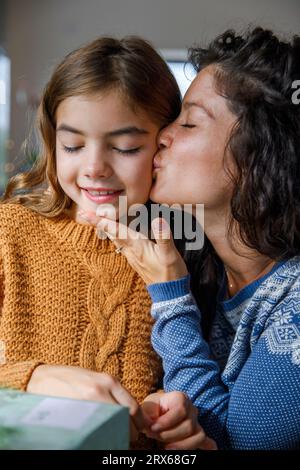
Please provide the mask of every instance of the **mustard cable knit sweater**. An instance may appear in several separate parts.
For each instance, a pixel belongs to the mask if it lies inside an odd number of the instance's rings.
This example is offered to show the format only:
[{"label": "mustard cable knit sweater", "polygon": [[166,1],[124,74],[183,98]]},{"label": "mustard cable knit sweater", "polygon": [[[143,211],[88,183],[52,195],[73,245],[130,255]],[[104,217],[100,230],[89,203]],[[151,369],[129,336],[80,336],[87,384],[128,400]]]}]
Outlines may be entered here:
[{"label": "mustard cable knit sweater", "polygon": [[143,282],[130,266],[124,256],[115,253],[114,245],[108,240],[100,240],[91,226],[79,224],[65,215],[49,219],[17,204],[0,204],[0,297],[1,301],[0,328],[0,385],[25,390],[34,368],[41,363],[78,366],[116,376],[135,398],[140,402],[150,393],[154,391],[161,376],[161,366],[158,358],[152,349],[150,339],[152,323],[150,312],[151,302]]}]

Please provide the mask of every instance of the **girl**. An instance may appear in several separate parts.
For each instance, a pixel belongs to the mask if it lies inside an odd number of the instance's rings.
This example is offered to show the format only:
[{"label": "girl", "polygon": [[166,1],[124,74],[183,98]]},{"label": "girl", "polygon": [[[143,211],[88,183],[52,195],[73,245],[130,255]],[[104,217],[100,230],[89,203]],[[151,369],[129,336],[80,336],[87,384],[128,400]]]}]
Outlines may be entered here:
[{"label": "girl", "polygon": [[[199,73],[184,98],[182,111],[177,120],[161,132],[159,139],[160,149],[154,160],[155,183],[151,192],[151,199],[169,204],[178,203],[204,203],[206,240],[201,260],[192,264],[192,295],[187,267],[174,245],[166,222],[154,221],[157,244],[141,238],[135,239],[131,231],[127,240],[115,238],[115,243],[146,282],[153,301],[152,314],[156,322],[153,331],[153,345],[163,360],[165,374],[164,383],[166,390],[180,390],[187,393],[199,411],[199,422],[220,448],[253,449],[285,449],[300,446],[299,404],[300,382],[300,175],[300,108],[292,97],[295,81],[299,76],[300,37],[295,37],[292,43],[282,42],[270,31],[257,28],[241,37],[228,30],[206,48],[192,49],[191,59]],[[151,430],[166,439],[172,421],[162,416]],[[102,216],[98,226],[112,237],[117,224]],[[209,335],[203,328],[209,319]]]},{"label": "girl", "polygon": [[161,373],[160,362],[151,347],[150,336],[152,321],[150,315],[150,300],[142,280],[122,257],[115,253],[114,245],[108,240],[99,240],[93,227],[80,218],[79,208],[92,211],[108,201],[117,208],[120,195],[126,196],[129,205],[146,203],[152,183],[152,163],[158,130],[176,118],[180,108],[180,93],[174,78],[163,60],[148,43],[138,37],[129,37],[119,41],[112,38],[101,38],[69,54],[55,70],[43,94],[38,115],[38,122],[43,148],[34,168],[13,178],[8,184],[0,209],[0,235],[1,257],[0,272],[1,302],[0,335],[2,350],[0,372],[0,385],[34,393],[104,401],[128,406],[136,427],[140,429],[146,424],[137,404],[157,388]]}]

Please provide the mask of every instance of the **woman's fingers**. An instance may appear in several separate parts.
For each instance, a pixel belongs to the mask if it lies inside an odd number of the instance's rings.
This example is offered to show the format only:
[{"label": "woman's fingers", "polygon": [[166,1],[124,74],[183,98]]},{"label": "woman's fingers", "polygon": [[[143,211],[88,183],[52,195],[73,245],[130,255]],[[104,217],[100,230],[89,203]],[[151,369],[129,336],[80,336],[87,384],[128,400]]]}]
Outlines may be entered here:
[{"label": "woman's fingers", "polygon": [[160,415],[161,414],[160,401],[161,392],[156,392],[146,397],[142,404],[141,403],[141,408],[144,414],[147,418],[149,422],[149,426],[143,431],[148,432],[149,432],[150,427],[156,420]]},{"label": "woman's fingers", "polygon": [[78,209],[77,215],[82,219],[86,221],[92,225],[94,225],[96,226],[99,220],[99,217],[94,213],[96,212],[88,211],[83,211],[81,208],[79,211]]},{"label": "woman's fingers", "polygon": [[115,244],[116,248],[124,248],[129,246],[133,241],[137,240],[137,244],[138,242],[143,239],[147,240],[147,237],[143,234],[135,231],[131,229],[125,225],[118,222],[105,216],[97,215],[93,212],[89,211],[78,210],[78,215],[84,220],[88,222],[96,227],[96,232],[98,237],[102,239],[108,238]]},{"label": "woman's fingers", "polygon": [[[216,449],[217,447],[214,441],[207,437],[203,429],[198,422],[198,410],[182,392],[175,391],[159,395],[160,408],[162,415],[157,418],[155,424],[150,428],[150,432],[146,432],[147,436],[161,441],[166,444],[166,449],[176,449],[180,450],[199,449]],[[156,429],[156,432],[152,432]]]},{"label": "woman's fingers", "polygon": [[157,218],[152,221],[151,225],[156,242],[159,246],[167,248],[172,248],[175,246],[171,230],[169,224],[162,218]]},{"label": "woman's fingers", "polygon": [[194,416],[185,420],[175,427],[175,428],[157,433],[155,437],[159,440],[165,443],[171,443],[175,441],[180,441],[186,439],[195,433],[198,425],[197,420],[197,416]]},{"label": "woman's fingers", "polygon": [[124,254],[130,258],[130,254],[134,255],[138,247],[141,252],[141,243],[151,243],[145,235],[141,233],[135,231],[131,229],[125,225],[107,218],[101,218],[97,225],[97,234],[100,234],[100,238],[103,233],[105,233],[109,239],[113,242],[117,249],[121,249],[124,250]]},{"label": "woman's fingers", "polygon": [[160,402],[162,411],[162,415],[156,420],[155,424],[151,427],[151,431],[156,432],[160,432],[172,429],[173,428],[181,423],[188,418],[191,413],[192,413],[194,408],[189,400],[184,393],[176,391],[167,393],[161,395],[161,400]]},{"label": "woman's fingers", "polygon": [[176,248],[169,225],[163,218],[153,219],[152,228],[156,241],[156,243],[149,239],[143,233],[133,230],[128,226],[106,216],[84,213],[83,218],[91,223],[96,224],[97,235],[101,238],[108,238],[114,243],[115,247],[125,255],[128,262],[132,267],[141,277],[147,285],[162,282],[179,279],[188,274],[186,264]]},{"label": "woman's fingers", "polygon": [[217,450],[216,443],[211,439],[207,437],[203,429],[198,424],[198,431],[194,434],[186,439],[167,444],[165,447],[166,450],[172,450],[170,449],[179,450],[192,450],[196,449],[209,450]]}]

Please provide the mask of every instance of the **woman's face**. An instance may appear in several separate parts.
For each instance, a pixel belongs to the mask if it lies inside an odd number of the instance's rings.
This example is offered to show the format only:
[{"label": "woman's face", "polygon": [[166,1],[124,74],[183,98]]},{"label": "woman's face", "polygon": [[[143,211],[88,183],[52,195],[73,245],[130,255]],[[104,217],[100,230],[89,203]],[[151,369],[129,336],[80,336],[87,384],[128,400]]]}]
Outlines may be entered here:
[{"label": "woman's face", "polygon": [[229,179],[224,170],[223,160],[227,141],[236,118],[229,110],[225,99],[216,92],[214,85],[213,67],[209,65],[200,72],[192,83],[185,96],[181,113],[177,120],[163,130],[158,139],[160,149],[154,159],[154,182],[150,196],[153,201],[164,203],[171,205],[175,203],[184,204],[205,204],[205,210],[218,210],[229,203],[231,193],[230,189],[231,185]]},{"label": "woman's face", "polygon": [[148,200],[152,182],[152,170],[153,156],[157,149],[157,141],[158,125],[154,124],[146,113],[140,109],[133,110],[117,90],[113,90],[91,96],[78,95],[65,99],[58,107],[56,117],[56,156],[58,180],[63,190],[73,200],[72,216],[79,221],[77,214],[78,209],[95,212],[100,205],[111,204],[115,207],[118,218],[118,206],[119,196],[126,196],[128,207],[136,203],[143,204]]}]

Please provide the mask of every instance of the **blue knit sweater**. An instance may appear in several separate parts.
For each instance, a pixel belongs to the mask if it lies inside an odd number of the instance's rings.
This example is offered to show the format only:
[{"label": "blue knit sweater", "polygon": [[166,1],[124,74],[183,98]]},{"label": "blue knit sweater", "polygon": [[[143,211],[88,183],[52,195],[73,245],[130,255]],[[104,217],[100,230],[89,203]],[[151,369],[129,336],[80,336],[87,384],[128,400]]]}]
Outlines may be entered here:
[{"label": "blue knit sweater", "polygon": [[300,257],[295,257],[287,261],[279,263],[265,276],[245,287],[231,299],[224,301],[225,285],[221,290],[218,297],[216,314],[209,341],[204,341],[200,325],[201,314],[190,291],[189,276],[176,281],[150,285],[148,289],[153,301],[152,315],[155,320],[152,336],[153,346],[162,359],[165,373],[164,380],[164,389],[168,391],[181,390],[189,396],[199,411],[199,421],[209,436],[216,440],[219,448],[250,449],[287,449],[300,447]]}]

